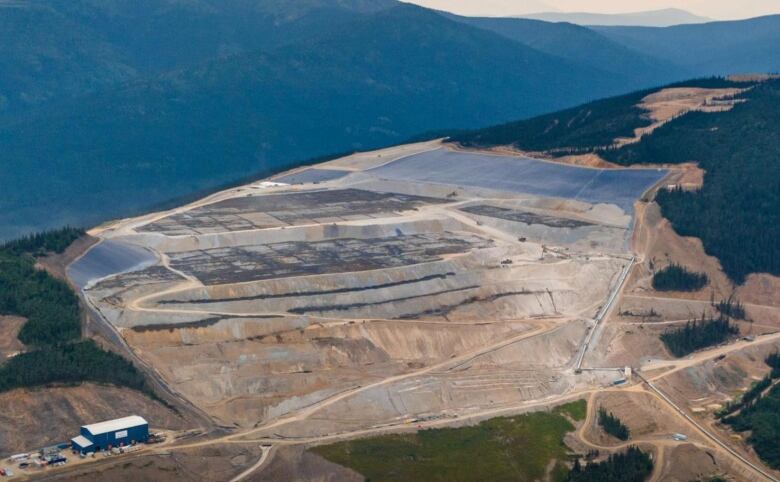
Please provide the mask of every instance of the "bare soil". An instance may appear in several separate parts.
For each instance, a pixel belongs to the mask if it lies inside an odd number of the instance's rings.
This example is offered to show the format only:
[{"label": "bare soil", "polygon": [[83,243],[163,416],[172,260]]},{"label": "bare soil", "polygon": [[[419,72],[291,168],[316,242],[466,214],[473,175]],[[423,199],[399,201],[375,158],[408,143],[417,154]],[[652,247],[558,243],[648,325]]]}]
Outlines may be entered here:
[{"label": "bare soil", "polygon": [[152,481],[159,482],[179,481],[208,482],[226,482],[250,467],[259,459],[261,451],[258,445],[241,445],[229,444],[165,452],[161,454],[147,454],[137,458],[120,457],[101,460],[89,465],[47,477],[46,480],[124,482]]},{"label": "bare soil", "polygon": [[689,482],[695,480],[705,480],[710,477],[723,474],[725,469],[720,463],[714,452],[702,449],[692,444],[682,444],[676,447],[667,447],[663,465],[657,469],[660,473],[660,480],[671,482]]},{"label": "bare soil", "polygon": [[273,455],[267,466],[261,471],[245,480],[253,482],[303,481],[312,482],[362,482],[366,479],[357,472],[331,462],[301,446],[292,446],[288,447],[280,447]]},{"label": "bare soil", "polygon": [[0,316],[0,364],[11,356],[24,350],[24,345],[18,340],[17,335],[19,331],[26,321],[26,318],[15,316]]},{"label": "bare soil", "polygon": [[53,276],[63,280],[67,280],[66,271],[67,266],[84,253],[92,246],[100,240],[89,235],[85,235],[73,242],[62,254],[52,254],[38,259],[37,266],[47,271]]},{"label": "bare soil", "polygon": [[687,112],[695,111],[710,112],[717,112],[731,110],[737,101],[729,100],[718,100],[733,96],[745,90],[743,89],[728,88],[718,89],[690,88],[668,88],[649,95],[637,106],[645,110],[649,118],[653,121],[652,125],[636,129],[633,137],[616,139],[616,145],[621,146],[637,142],[644,136],[649,134],[662,125]]},{"label": "bare soil", "polygon": [[81,425],[137,414],[147,419],[153,428],[178,430],[185,427],[185,422],[180,416],[144,395],[130,389],[88,384],[73,387],[56,387],[36,389],[19,389],[0,394],[0,447],[0,454],[8,455],[14,453],[29,451],[48,445],[64,442],[77,435]]}]

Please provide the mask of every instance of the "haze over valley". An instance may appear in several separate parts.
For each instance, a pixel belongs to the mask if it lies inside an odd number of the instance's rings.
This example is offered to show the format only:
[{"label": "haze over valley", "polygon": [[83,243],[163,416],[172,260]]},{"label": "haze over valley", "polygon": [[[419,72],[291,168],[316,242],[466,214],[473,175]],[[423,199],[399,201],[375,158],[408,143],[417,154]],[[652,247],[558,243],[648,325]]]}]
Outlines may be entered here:
[{"label": "haze over valley", "polygon": [[[526,12],[510,12],[517,2],[430,2],[437,10],[391,0],[0,0],[0,381],[0,476],[10,480],[187,481],[665,481],[698,482],[780,480],[780,79],[780,14],[739,20],[724,4],[637,2],[645,11],[625,14],[611,1],[525,3]],[[743,6],[751,11],[770,8],[758,0]]]}]

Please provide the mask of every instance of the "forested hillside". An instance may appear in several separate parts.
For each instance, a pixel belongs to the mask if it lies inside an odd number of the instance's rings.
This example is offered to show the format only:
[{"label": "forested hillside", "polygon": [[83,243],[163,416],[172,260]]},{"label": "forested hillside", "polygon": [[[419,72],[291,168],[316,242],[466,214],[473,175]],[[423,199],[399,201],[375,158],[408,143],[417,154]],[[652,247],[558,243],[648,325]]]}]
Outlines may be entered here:
[{"label": "forested hillside", "polygon": [[[611,146],[616,138],[633,135],[634,129],[652,124],[644,110],[637,106],[644,97],[660,90],[664,87],[656,87],[616,97],[599,100],[562,111],[476,130],[458,133],[451,136],[451,141],[470,147],[489,147],[499,145],[510,145],[526,151],[546,151],[554,153],[567,154],[574,152],[591,152],[602,147]],[[711,88],[745,86],[720,78],[706,78],[693,80],[671,84],[665,87],[694,87]]]},{"label": "forested hillside", "polygon": [[41,225],[88,224],[151,207],[156,203],[253,175],[264,176],[316,156],[401,142],[419,132],[448,127],[473,127],[559,108],[622,89],[621,82],[605,71],[579,66],[519,44],[491,32],[454,22],[430,11],[412,6],[400,6],[368,16],[337,32],[275,50],[238,55],[126,85],[120,89],[61,103],[0,123],[0,164],[14,168],[0,171],[0,188],[5,192],[0,213],[0,238]]},{"label": "forested hillside", "polygon": [[627,90],[660,85],[677,79],[695,77],[695,71],[654,56],[627,47],[591,29],[569,23],[554,23],[518,18],[478,18],[451,16],[455,20],[494,32],[546,53],[560,57],[582,65],[594,66],[612,73],[626,83]]},{"label": "forested hillside", "polygon": [[36,257],[51,253],[60,253],[84,232],[76,229],[67,228],[38,234],[0,245],[0,315],[22,315],[26,320],[17,337],[26,345],[24,352],[0,364],[0,392],[20,388],[65,383],[70,384],[88,381],[131,387],[156,397],[141,372],[125,359],[111,352],[103,350],[90,340],[82,340],[80,303],[70,286],[35,267]]},{"label": "forested hillside", "polygon": [[[697,191],[661,190],[656,197],[665,215],[681,235],[701,238],[707,253],[717,257],[728,275],[740,284],[750,272],[780,274],[780,250],[776,241],[780,236],[780,140],[780,79],[762,82],[739,96],[744,100],[729,111],[712,113],[691,112],[675,119],[646,136],[640,142],[617,149],[609,147],[615,138],[629,134],[637,127],[645,126],[650,122],[636,104],[654,89],[596,102],[557,113],[456,135],[451,139],[467,146],[486,147],[496,145],[512,145],[524,150],[547,151],[554,155],[576,152],[597,152],[609,161],[622,165],[697,162],[706,172],[703,188]],[[715,78],[677,84],[673,86],[724,87],[738,85],[749,86]]]},{"label": "forested hillside", "polygon": [[772,80],[757,86],[742,96],[747,101],[737,105],[731,111],[710,114],[690,113],[658,129],[639,143],[603,153],[607,159],[620,164],[649,163],[677,163],[697,161],[706,172],[703,188],[697,191],[661,190],[656,197],[665,215],[681,235],[701,238],[708,253],[717,257],[728,275],[737,282],[742,282],[749,273],[764,272],[780,275],[780,249],[777,241],[780,237],[780,129],[780,80]]},{"label": "forested hillside", "polygon": [[254,50],[266,50],[336,29],[366,13],[375,12],[394,5],[394,0],[267,0],[261,1],[227,0],[26,0],[0,3],[0,114],[19,113],[30,107],[71,96],[75,97],[105,89],[120,83],[217,58]]},{"label": "forested hillside", "polygon": [[594,30],[633,50],[665,59],[670,62],[692,69],[699,75],[723,75],[748,72],[775,72],[780,70],[780,52],[776,47],[780,42],[780,14],[752,19],[735,21],[714,22],[696,25],[682,25],[663,28],[647,27],[593,27]]},{"label": "forested hillside", "polygon": [[[26,0],[0,3],[0,163],[7,168],[0,171],[0,240],[66,224],[82,226],[159,207],[160,203],[214,189],[251,176],[261,176],[324,155],[398,143],[426,132],[469,129],[552,111],[607,96],[711,71],[698,60],[708,58],[756,72],[777,63],[772,18],[707,28],[680,36],[675,29],[659,29],[642,42],[627,34],[521,19],[465,19],[387,0],[105,0]],[[730,49],[709,41],[723,28],[742,32],[741,47]],[[697,53],[671,61],[652,47],[688,44]],[[642,121],[630,112],[610,129],[623,132]]]}]

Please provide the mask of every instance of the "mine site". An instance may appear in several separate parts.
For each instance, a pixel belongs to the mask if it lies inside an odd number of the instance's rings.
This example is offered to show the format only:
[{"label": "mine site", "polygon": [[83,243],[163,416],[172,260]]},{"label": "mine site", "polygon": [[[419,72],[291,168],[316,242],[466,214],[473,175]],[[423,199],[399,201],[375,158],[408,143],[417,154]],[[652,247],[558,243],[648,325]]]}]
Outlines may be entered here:
[{"label": "mine site", "polygon": [[[620,168],[587,155],[556,159],[510,149],[476,150],[437,140],[346,156],[222,191],[181,207],[100,225],[62,264],[71,283],[78,288],[90,312],[89,329],[130,358],[156,381],[172,408],[149,408],[149,401],[125,399],[122,406],[145,414],[144,441],[154,431],[155,442],[116,458],[135,470],[125,473],[113,459],[77,458],[74,464],[46,469],[44,480],[86,480],[97,474],[109,480],[129,480],[139,474],[153,480],[174,480],[194,473],[215,480],[363,480],[365,475],[337,463],[334,445],[389,434],[407,434],[431,429],[472,427],[498,418],[543,412],[562,414],[573,429],[564,438],[567,450],[592,454],[636,446],[651,453],[655,464],[651,480],[691,481],[705,474],[726,473],[738,480],[777,480],[778,472],[767,469],[744,440],[710,418],[764,375],[763,360],[778,349],[780,320],[776,277],[754,274],[737,290],[697,240],[676,235],[652,199],[658,190],[701,185],[703,173],[693,165]],[[716,301],[736,296],[745,303],[732,342],[675,358],[659,339],[669,328],[717,313]],[[646,99],[655,123],[632,139],[616,139],[617,145],[635,142],[684,110],[723,111],[737,102],[713,103],[713,99],[738,94],[739,90],[671,89]],[[658,267],[675,263],[693,264],[707,272],[710,287],[695,294],[656,291],[651,280]],[[599,429],[602,409],[621,419],[632,435],[629,443]],[[75,441],[88,454],[98,442],[88,433]],[[18,474],[26,478],[41,474],[26,464]],[[542,478],[552,481],[553,459]]]}]

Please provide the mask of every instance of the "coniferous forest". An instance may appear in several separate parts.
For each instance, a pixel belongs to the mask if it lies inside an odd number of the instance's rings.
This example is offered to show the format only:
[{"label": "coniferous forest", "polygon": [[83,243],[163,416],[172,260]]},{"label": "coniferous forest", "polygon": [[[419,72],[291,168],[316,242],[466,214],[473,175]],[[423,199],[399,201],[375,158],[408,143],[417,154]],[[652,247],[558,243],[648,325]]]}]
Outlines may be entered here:
[{"label": "coniferous forest", "polygon": [[666,331],[660,338],[672,354],[677,357],[683,357],[697,350],[722,343],[739,332],[738,328],[730,323],[729,319],[722,316],[715,319],[702,317],[701,319],[688,321],[683,327]]},{"label": "coniferous forest", "polygon": [[[776,351],[764,360],[773,370],[764,379],[756,384],[742,396],[740,402],[729,407],[722,415],[722,422],[730,426],[735,432],[751,432],[747,440],[766,464],[775,469],[780,469],[780,384],[775,383],[780,376],[780,355]],[[769,391],[764,394],[765,390],[770,386]]]},{"label": "coniferous forest", "polygon": [[88,381],[121,385],[140,390],[154,396],[143,375],[129,362],[116,354],[103,350],[90,340],[81,341],[81,315],[77,296],[66,283],[35,267],[36,257],[51,253],[61,253],[76,239],[84,233],[80,230],[69,228],[29,236],[0,246],[0,314],[23,316],[27,319],[17,337],[28,347],[27,351],[13,357],[0,366],[0,392],[16,388],[46,385],[56,383],[76,383]]},{"label": "coniferous forest", "polygon": [[598,415],[598,423],[606,433],[624,441],[629,439],[630,435],[629,429],[615,416],[611,412],[607,412],[604,408],[599,408]]},{"label": "coniferous forest", "polygon": [[747,314],[744,305],[732,296],[725,300],[722,300],[716,304],[714,304],[714,308],[723,315],[734,319],[745,320],[747,319]]},{"label": "coniferous forest", "polygon": [[703,288],[708,282],[708,278],[706,274],[692,271],[678,264],[672,264],[656,272],[653,277],[652,282],[653,288],[658,291],[697,291]]},{"label": "coniferous forest", "polygon": [[659,191],[656,199],[679,235],[700,237],[707,253],[718,258],[729,277],[741,284],[748,274],[765,272],[780,275],[780,196],[780,122],[780,80],[769,80],[740,95],[745,100],[726,112],[708,113],[695,112],[687,114],[659,128],[638,143],[602,153],[608,160],[621,164],[651,163],[679,163],[695,161],[706,171],[703,187],[695,191],[676,189]]},{"label": "coniferous forest", "polygon": [[645,480],[651,475],[654,465],[650,455],[633,446],[625,452],[610,455],[606,461],[595,463],[589,463],[582,468],[578,458],[573,468],[568,474],[565,480],[567,482],[641,482]]},{"label": "coniferous forest", "polygon": [[454,134],[452,140],[467,146],[486,147],[498,145],[512,145],[522,150],[547,152],[553,155],[596,152],[609,161],[620,165],[697,163],[706,171],[703,188],[695,191],[661,189],[655,198],[679,235],[700,237],[707,253],[719,259],[727,276],[741,284],[749,274],[763,272],[780,275],[780,165],[780,78],[757,84],[736,83],[721,79],[703,79],[677,85],[715,88],[736,86],[749,89],[738,95],[739,103],[728,112],[690,112],[671,121],[642,138],[640,142],[618,148],[608,147],[612,140],[648,123],[641,111],[634,106],[649,91],[603,100],[557,113],[474,131]]}]

